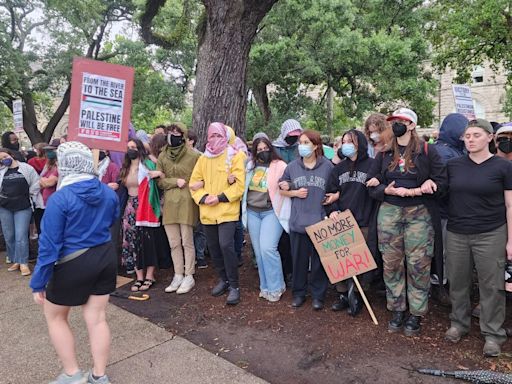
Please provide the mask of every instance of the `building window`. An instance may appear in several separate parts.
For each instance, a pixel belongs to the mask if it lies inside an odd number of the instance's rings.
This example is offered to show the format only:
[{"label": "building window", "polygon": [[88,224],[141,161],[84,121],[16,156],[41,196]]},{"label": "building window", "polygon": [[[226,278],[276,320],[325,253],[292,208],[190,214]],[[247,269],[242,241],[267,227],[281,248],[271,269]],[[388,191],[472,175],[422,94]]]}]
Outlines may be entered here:
[{"label": "building window", "polygon": [[474,83],[483,83],[484,69],[482,66],[475,66],[472,73],[472,78]]}]

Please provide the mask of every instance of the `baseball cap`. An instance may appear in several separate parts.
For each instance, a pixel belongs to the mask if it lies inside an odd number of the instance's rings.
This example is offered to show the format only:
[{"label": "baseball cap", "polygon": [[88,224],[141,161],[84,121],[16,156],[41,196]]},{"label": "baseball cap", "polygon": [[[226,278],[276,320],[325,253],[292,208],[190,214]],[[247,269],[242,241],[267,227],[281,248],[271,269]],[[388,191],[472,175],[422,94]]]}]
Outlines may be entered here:
[{"label": "baseball cap", "polygon": [[503,133],[512,133],[512,122],[508,122],[510,123],[505,123],[501,125],[501,127],[497,130],[496,135],[499,135]]},{"label": "baseball cap", "polygon": [[397,110],[396,110],[389,116],[387,118],[388,121],[399,119],[407,120],[414,123],[415,124],[417,124],[417,117],[416,113],[412,110],[407,108],[401,108]]},{"label": "baseball cap", "polygon": [[478,127],[483,129],[487,131],[488,133],[493,134],[494,132],[492,125],[486,120],[484,119],[479,118],[471,120],[470,120],[466,129],[467,129],[471,127]]}]

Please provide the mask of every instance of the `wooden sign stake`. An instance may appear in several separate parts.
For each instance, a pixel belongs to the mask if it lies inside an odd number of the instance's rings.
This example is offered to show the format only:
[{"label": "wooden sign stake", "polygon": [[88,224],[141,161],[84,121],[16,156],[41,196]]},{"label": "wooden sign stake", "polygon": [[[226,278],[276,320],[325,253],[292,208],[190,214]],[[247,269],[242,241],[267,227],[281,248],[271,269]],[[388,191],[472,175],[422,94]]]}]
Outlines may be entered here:
[{"label": "wooden sign stake", "polygon": [[354,281],[360,294],[362,297],[366,307],[371,317],[374,324],[378,326],[378,322],[377,319],[365,294],[358,280],[357,276],[353,276],[352,278]]}]

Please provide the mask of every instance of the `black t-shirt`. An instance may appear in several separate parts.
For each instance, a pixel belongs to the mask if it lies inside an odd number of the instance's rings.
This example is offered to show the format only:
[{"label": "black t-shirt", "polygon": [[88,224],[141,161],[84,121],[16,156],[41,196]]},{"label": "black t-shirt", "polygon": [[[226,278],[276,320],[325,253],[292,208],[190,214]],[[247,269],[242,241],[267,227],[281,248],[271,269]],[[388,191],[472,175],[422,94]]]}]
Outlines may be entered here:
[{"label": "black t-shirt", "polygon": [[448,162],[447,167],[449,182],[449,204],[447,229],[452,232],[462,234],[476,234],[490,232],[506,223],[506,211],[504,195],[504,190],[512,190],[512,162],[496,156],[492,157],[480,164],[475,163],[467,155],[462,157],[453,159]]},{"label": "black t-shirt", "polygon": [[11,211],[17,211],[29,208],[31,206],[30,202],[29,185],[24,176],[18,170],[18,168],[9,168],[4,175],[0,193],[0,206]]},{"label": "black t-shirt", "polygon": [[[386,176],[389,183],[395,181],[394,187],[396,188],[403,187],[409,189],[420,187],[422,185],[418,185],[418,178],[417,171],[414,167],[407,172],[402,172],[397,164],[394,170],[388,171]],[[393,205],[405,207],[423,204],[423,199],[421,196],[409,197],[403,197],[392,195],[385,195],[384,201]],[[407,147],[398,145],[399,151],[403,156]]]}]

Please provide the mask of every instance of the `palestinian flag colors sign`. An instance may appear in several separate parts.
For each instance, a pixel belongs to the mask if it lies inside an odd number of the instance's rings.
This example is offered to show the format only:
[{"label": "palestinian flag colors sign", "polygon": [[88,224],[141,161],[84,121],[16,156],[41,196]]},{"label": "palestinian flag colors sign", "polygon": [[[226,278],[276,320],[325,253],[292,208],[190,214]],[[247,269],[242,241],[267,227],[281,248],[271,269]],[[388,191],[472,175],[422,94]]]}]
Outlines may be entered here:
[{"label": "palestinian flag colors sign", "polygon": [[70,140],[77,140],[87,145],[91,148],[122,151],[126,151],[131,109],[134,73],[134,68],[81,58],[74,58],[73,67],[68,135]]}]

